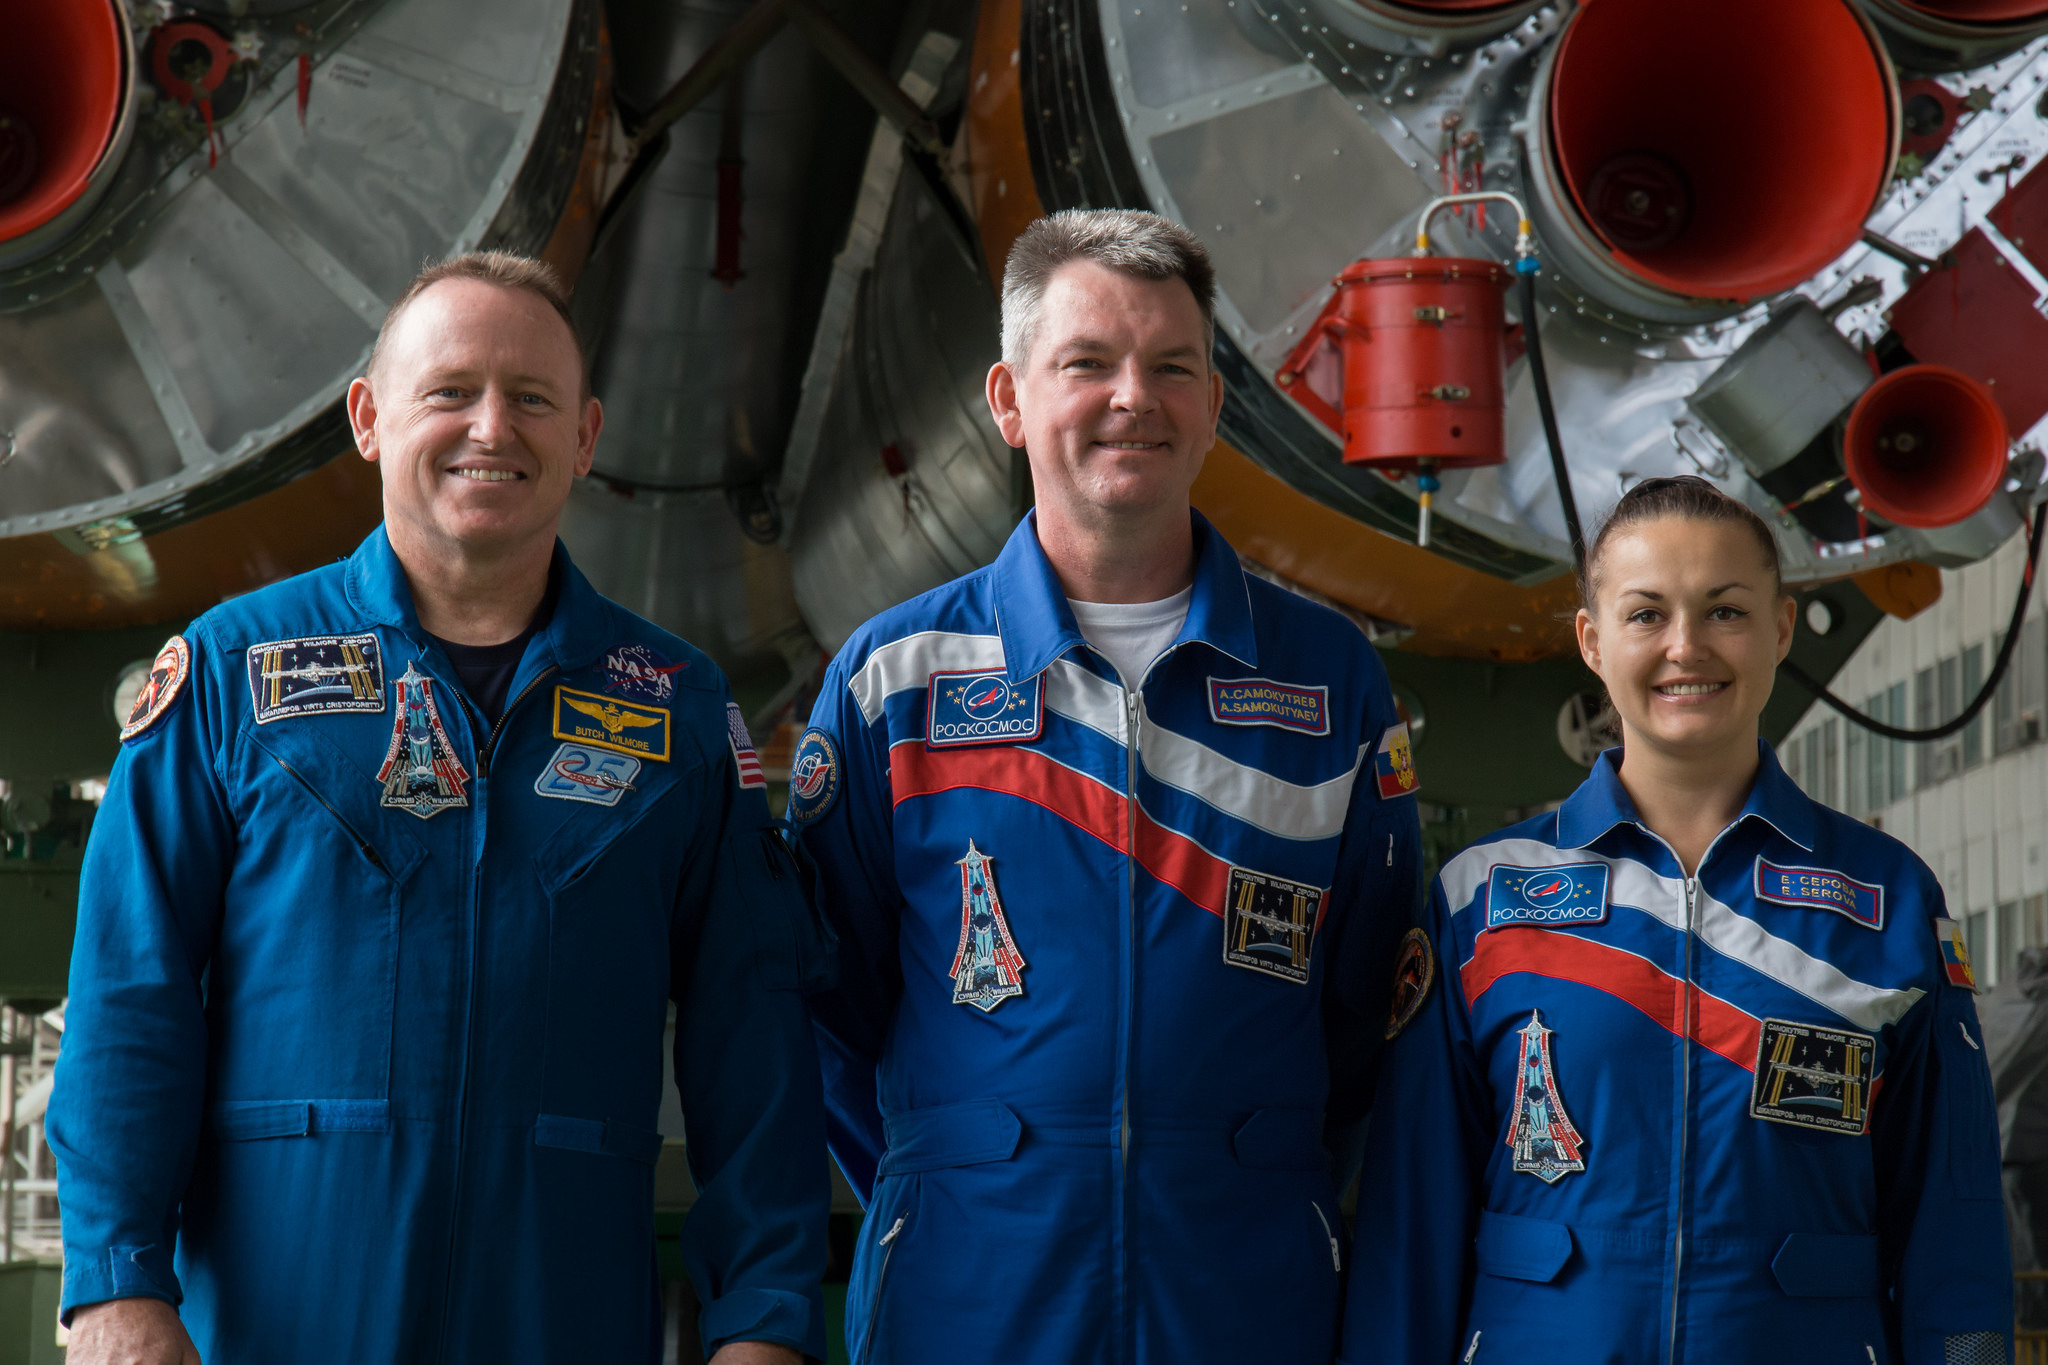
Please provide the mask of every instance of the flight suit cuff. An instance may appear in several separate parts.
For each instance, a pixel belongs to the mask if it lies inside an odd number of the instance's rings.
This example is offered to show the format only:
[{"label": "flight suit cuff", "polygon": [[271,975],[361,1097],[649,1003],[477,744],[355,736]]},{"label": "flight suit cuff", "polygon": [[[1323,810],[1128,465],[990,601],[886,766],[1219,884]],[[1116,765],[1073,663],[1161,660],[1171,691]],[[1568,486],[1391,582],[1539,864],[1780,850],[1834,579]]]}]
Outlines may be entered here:
[{"label": "flight suit cuff", "polygon": [[786,1345],[820,1361],[827,1357],[821,1290],[814,1290],[808,1295],[764,1289],[739,1289],[703,1304],[698,1323],[707,1358],[730,1341],[763,1341]]},{"label": "flight suit cuff", "polygon": [[182,1301],[182,1291],[168,1251],[155,1244],[139,1247],[113,1246],[97,1253],[74,1246],[67,1246],[59,1317],[68,1327],[74,1309],[119,1298],[149,1297],[164,1300],[176,1308]]}]

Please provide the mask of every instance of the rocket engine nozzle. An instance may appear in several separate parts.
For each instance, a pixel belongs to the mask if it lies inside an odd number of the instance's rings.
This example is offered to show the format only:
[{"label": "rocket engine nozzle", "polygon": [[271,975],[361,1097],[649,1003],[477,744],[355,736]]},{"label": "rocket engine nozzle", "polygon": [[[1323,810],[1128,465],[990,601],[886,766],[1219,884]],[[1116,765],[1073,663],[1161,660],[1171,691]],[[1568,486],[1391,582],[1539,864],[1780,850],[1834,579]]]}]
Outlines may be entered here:
[{"label": "rocket engine nozzle", "polygon": [[0,46],[0,243],[15,240],[49,223],[84,195],[108,151],[127,92],[126,40],[118,14],[108,0],[17,0],[10,6],[8,42]]},{"label": "rocket engine nozzle", "polygon": [[1918,364],[1894,370],[1873,384],[1850,412],[1843,438],[1843,464],[1866,509],[1894,523],[1917,528],[1952,526],[1985,507],[2005,477],[2010,438],[2004,416],[1987,386],[1961,372],[1940,365]]}]

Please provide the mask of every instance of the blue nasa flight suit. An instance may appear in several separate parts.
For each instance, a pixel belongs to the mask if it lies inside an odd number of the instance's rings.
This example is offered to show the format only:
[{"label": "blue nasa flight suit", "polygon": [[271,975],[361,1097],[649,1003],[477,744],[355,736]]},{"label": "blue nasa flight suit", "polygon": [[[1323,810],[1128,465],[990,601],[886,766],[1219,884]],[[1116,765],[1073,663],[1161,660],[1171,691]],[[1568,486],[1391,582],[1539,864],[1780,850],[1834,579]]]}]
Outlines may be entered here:
[{"label": "blue nasa flight suit", "polygon": [[781,1342],[823,1357],[822,1280],[828,1200],[816,1055],[801,997],[829,964],[787,848],[776,837],[720,672],[704,655],[598,595],[556,547],[557,607],[527,648],[494,733],[460,696],[443,650],[419,627],[403,572],[380,526],[349,559],[214,608],[186,632],[190,677],[119,757],[86,854],[65,1042],[47,1129],[58,1160],[65,1241],[64,1309],[129,1295],[177,1302],[206,1363],[658,1361],[660,1320],[652,1213],[665,1010],[676,1002],[675,1064],[700,1196],[682,1233],[708,1350],[736,1338]]},{"label": "blue nasa flight suit", "polygon": [[[793,767],[791,809],[819,871],[819,900],[840,937],[841,984],[812,1007],[820,1023],[832,1149],[867,1209],[848,1292],[848,1341],[855,1365],[1002,1360],[1009,1365],[1238,1362],[1327,1365],[1336,1350],[1345,1251],[1330,1150],[1359,1121],[1386,1024],[1390,954],[1419,897],[1414,771],[1382,666],[1361,632],[1337,614],[1247,574],[1221,536],[1197,515],[1198,563],[1185,627],[1132,694],[1083,638],[1035,535],[1035,516],[1022,523],[995,564],[877,616],[835,658]],[[1325,1112],[1333,1082],[1350,1109]]]},{"label": "blue nasa flight suit", "polygon": [[1973,1365],[2010,1360],[2013,1298],[1994,1099],[1964,955],[1933,874],[1898,841],[1805,798],[1765,746],[1749,802],[1688,878],[1665,844],[1639,824],[1608,752],[1562,809],[1498,832],[1445,864],[1426,911],[1436,970],[1416,1018],[1389,1046],[1366,1153],[1343,1357],[1346,1365],[1521,1361]]}]

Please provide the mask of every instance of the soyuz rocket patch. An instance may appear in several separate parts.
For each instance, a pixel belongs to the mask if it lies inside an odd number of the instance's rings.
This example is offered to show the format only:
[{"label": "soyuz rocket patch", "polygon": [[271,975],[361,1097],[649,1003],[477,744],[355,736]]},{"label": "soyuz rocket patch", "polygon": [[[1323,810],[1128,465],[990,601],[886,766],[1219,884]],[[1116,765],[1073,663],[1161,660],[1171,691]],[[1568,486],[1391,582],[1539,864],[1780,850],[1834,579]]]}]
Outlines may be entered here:
[{"label": "soyuz rocket patch", "polygon": [[1551,1041],[1555,1034],[1541,1023],[1540,1010],[1532,1010],[1530,1021],[1518,1033],[1522,1040],[1507,1144],[1513,1151],[1512,1169],[1530,1174],[1551,1185],[1567,1174],[1585,1171],[1584,1141],[1565,1112],[1556,1082]]},{"label": "soyuz rocket patch", "polygon": [[1581,862],[1547,867],[1496,865],[1490,871],[1487,895],[1485,929],[1493,929],[1523,924],[1547,926],[1602,923],[1606,919],[1610,868],[1605,862]]},{"label": "soyuz rocket patch", "polygon": [[1392,1041],[1413,1021],[1425,1002],[1435,976],[1435,956],[1425,931],[1419,927],[1409,929],[1403,939],[1397,955],[1389,1020],[1384,1033],[1385,1040]]},{"label": "soyuz rocket patch", "polygon": [[312,637],[266,642],[251,646],[247,652],[248,677],[255,722],[260,725],[293,715],[383,711],[385,682],[378,636],[367,633],[360,635]]},{"label": "soyuz rocket patch", "polygon": [[622,643],[608,649],[602,662],[605,692],[652,704],[662,704],[671,700],[675,690],[675,675],[689,667],[689,660],[673,664],[651,647],[637,643]]},{"label": "soyuz rocket patch", "polygon": [[1937,938],[1944,976],[1949,985],[1975,991],[1977,987],[1963,928],[1957,921],[1947,918],[1935,918],[1932,922]]},{"label": "soyuz rocket patch", "polygon": [[993,861],[980,851],[970,838],[970,848],[961,861],[962,925],[951,973],[954,983],[953,1004],[971,1005],[989,1013],[1006,999],[1025,993],[1020,974],[1027,964],[1015,944],[992,872]]},{"label": "soyuz rocket patch", "polygon": [[1876,1039],[1870,1035],[1767,1018],[1762,1020],[1750,1111],[1754,1118],[1854,1135],[1866,1133]]},{"label": "soyuz rocket patch", "polygon": [[1000,669],[959,672],[939,672],[929,675],[926,743],[932,747],[1036,741],[1042,731],[1042,674],[1013,686]]},{"label": "soyuz rocket patch", "polygon": [[1316,736],[1325,736],[1331,733],[1328,708],[1328,687],[1294,685],[1261,678],[1227,680],[1209,677],[1208,682],[1210,716],[1215,723],[1246,726],[1267,725]]},{"label": "soyuz rocket patch", "polygon": [[565,742],[553,754],[536,780],[534,790],[540,796],[579,801],[609,807],[616,806],[626,792],[634,790],[633,781],[643,764],[637,757]]},{"label": "soyuz rocket patch", "polygon": [[788,814],[799,826],[822,818],[836,801],[842,782],[840,759],[834,739],[822,729],[811,727],[804,733],[793,756],[788,798]]},{"label": "soyuz rocket patch", "polygon": [[1391,799],[1413,794],[1419,788],[1419,779],[1413,759],[1412,745],[1406,721],[1400,722],[1382,731],[1374,756],[1378,795],[1382,799]]},{"label": "soyuz rocket patch", "polygon": [[468,807],[466,784],[470,777],[457,758],[434,699],[432,680],[419,674],[415,662],[395,685],[395,716],[392,737],[377,778],[382,788],[379,804],[386,808],[403,810],[425,821],[446,809]]},{"label": "soyuz rocket patch", "polygon": [[1882,887],[1864,883],[1835,870],[1803,867],[1782,867],[1759,857],[1754,866],[1755,895],[1760,899],[1793,906],[1829,909],[1869,929],[1882,930],[1884,914]]},{"label": "soyuz rocket patch", "polygon": [[125,744],[146,734],[165,714],[181,693],[190,673],[192,652],[183,636],[175,635],[164,644],[155,658],[120,731],[119,739]]},{"label": "soyuz rocket patch", "polygon": [[1232,866],[1230,872],[1224,916],[1225,941],[1223,958],[1226,963],[1301,984],[1309,979],[1314,937],[1320,924],[1323,889]]}]

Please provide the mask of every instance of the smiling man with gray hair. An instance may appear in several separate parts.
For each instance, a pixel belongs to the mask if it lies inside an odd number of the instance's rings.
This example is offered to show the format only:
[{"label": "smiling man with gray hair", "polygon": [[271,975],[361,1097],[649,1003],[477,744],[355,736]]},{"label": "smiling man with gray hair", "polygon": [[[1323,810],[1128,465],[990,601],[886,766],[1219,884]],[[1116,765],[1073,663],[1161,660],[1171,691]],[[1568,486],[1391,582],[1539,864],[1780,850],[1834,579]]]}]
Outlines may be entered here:
[{"label": "smiling man with gray hair", "polygon": [[1223,385],[1212,365],[1213,269],[1193,234],[1148,212],[1061,212],[1030,225],[1011,249],[1003,291],[1003,360],[990,370],[986,398],[1005,440],[1028,451],[1037,502],[994,564],[874,618],[837,655],[794,763],[790,810],[819,869],[819,900],[841,936],[841,984],[818,1002],[832,1148],[868,1210],[849,1291],[848,1339],[856,1365],[1002,1359],[1012,1365],[1248,1361],[1327,1365],[1335,1351],[1345,1250],[1330,1148],[1360,1119],[1381,1040],[1420,999],[1412,988],[1389,1006],[1397,939],[1415,901],[1418,831],[1407,737],[1373,648],[1345,618],[1250,575],[1189,498],[1221,413]]}]

